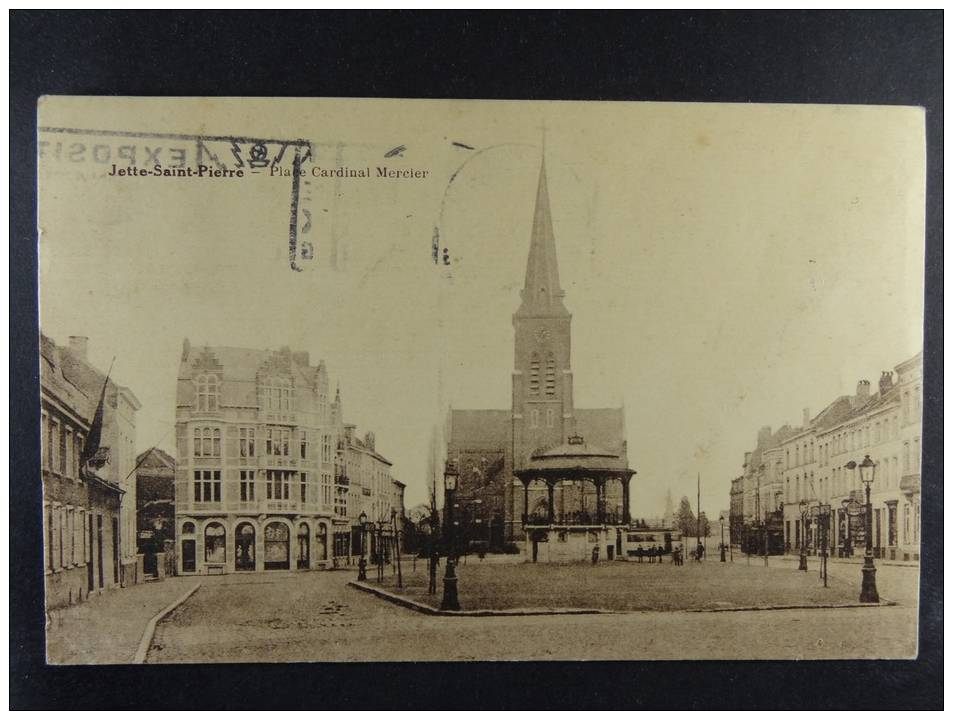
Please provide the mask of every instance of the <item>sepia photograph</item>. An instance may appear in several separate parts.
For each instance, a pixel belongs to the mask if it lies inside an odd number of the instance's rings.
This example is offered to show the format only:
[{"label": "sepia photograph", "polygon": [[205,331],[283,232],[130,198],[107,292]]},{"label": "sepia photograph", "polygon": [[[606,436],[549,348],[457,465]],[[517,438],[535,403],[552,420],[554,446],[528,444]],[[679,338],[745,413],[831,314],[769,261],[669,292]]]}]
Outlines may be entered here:
[{"label": "sepia photograph", "polygon": [[37,105],[39,352],[41,532],[46,661],[51,665],[331,662],[697,660],[909,660],[918,657],[927,152],[925,109],[900,105],[303,98],[179,98],[47,95]]}]

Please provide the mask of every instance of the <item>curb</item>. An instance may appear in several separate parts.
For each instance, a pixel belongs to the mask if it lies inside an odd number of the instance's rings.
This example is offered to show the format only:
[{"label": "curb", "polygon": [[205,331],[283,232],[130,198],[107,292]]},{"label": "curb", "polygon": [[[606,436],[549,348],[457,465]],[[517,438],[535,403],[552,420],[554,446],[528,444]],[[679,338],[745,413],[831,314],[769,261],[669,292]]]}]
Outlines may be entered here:
[{"label": "curb", "polygon": [[502,617],[558,615],[607,614],[615,614],[615,611],[596,609],[579,609],[575,608],[557,609],[475,610],[463,610],[459,611],[441,610],[435,607],[418,602],[406,597],[354,581],[349,581],[348,585],[362,591],[370,593],[395,604],[408,608],[420,613],[436,616],[461,617]]},{"label": "curb", "polygon": [[182,596],[150,619],[145,629],[134,658],[132,664],[141,664],[145,663],[148,652],[152,644],[157,624],[160,621],[182,604],[201,587],[201,583],[198,583]]},{"label": "curb", "polygon": [[606,614],[639,614],[649,612],[688,613],[706,613],[762,611],[800,610],[869,608],[897,606],[896,602],[884,599],[877,603],[849,603],[747,606],[723,608],[689,608],[681,610],[625,610],[579,609],[575,608],[546,610],[537,609],[450,611],[442,610],[394,593],[354,581],[349,581],[347,585],[420,613],[435,616],[464,617],[501,617],[557,615]]}]

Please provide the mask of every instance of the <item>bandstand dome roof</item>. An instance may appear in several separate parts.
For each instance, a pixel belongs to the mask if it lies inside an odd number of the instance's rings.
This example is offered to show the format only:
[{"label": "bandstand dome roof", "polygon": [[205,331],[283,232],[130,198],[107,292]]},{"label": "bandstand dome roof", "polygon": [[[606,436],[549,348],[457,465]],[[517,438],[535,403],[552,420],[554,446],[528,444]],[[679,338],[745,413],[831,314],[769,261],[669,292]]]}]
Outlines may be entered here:
[{"label": "bandstand dome roof", "polygon": [[590,445],[579,435],[573,435],[568,438],[568,442],[543,452],[532,455],[529,463],[523,471],[536,472],[564,470],[614,471],[612,472],[630,471],[622,457],[616,454]]}]

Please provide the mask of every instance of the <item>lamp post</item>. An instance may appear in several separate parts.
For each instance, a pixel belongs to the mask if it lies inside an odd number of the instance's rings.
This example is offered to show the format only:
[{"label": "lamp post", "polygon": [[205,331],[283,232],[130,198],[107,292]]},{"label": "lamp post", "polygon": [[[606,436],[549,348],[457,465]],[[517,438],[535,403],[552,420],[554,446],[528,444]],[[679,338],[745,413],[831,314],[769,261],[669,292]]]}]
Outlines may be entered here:
[{"label": "lamp post", "polygon": [[726,562],[725,548],[724,537],[724,517],[722,514],[719,518],[721,529],[721,535],[720,558],[720,562]]},{"label": "lamp post", "polygon": [[828,552],[831,512],[831,508],[830,504],[821,504],[819,508],[820,513],[820,517],[822,524],[820,528],[821,532],[822,558],[822,575],[824,583],[824,587],[828,587],[827,571],[828,573]]},{"label": "lamp post", "polygon": [[803,499],[799,503],[799,510],[801,514],[801,534],[799,564],[798,570],[803,571],[807,571],[806,538],[806,514],[808,510],[808,501]]},{"label": "lamp post", "polygon": [[457,472],[454,463],[448,463],[445,473],[445,488],[447,512],[447,551],[445,573],[443,584],[443,595],[440,610],[461,610],[458,598],[457,578],[455,574],[454,546],[453,505],[453,496],[457,486]]},{"label": "lamp post", "polygon": [[365,532],[367,520],[367,516],[365,512],[362,511],[358,518],[360,526],[361,536],[361,555],[359,563],[358,581],[366,581],[366,569],[365,546]]},{"label": "lamp post", "polygon": [[876,569],[873,562],[872,539],[872,510],[870,496],[871,485],[874,480],[876,465],[866,454],[864,460],[859,464],[852,461],[847,463],[847,468],[852,469],[856,467],[860,469],[861,479],[865,486],[866,503],[865,508],[865,551],[864,564],[862,568],[862,584],[860,596],[860,602],[869,603],[879,603],[879,596],[876,586]]}]

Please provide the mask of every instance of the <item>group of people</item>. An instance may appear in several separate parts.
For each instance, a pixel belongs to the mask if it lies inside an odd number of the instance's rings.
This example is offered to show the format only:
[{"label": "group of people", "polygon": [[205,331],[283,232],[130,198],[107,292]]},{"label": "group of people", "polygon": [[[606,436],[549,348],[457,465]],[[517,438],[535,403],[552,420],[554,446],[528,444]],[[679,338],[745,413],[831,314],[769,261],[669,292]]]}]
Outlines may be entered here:
[{"label": "group of people", "polygon": [[[644,559],[651,563],[663,563],[666,550],[661,546],[650,546],[646,548],[639,546],[635,551],[635,557],[640,564]],[[684,556],[682,546],[674,546],[671,550],[671,563],[677,566],[684,565]],[[693,558],[696,562],[700,562],[704,556],[704,547],[700,542],[693,553]]]},{"label": "group of people", "polygon": [[665,552],[664,546],[650,546],[646,548],[640,546],[634,551],[638,562],[642,563],[644,557],[649,563],[662,562]]}]

